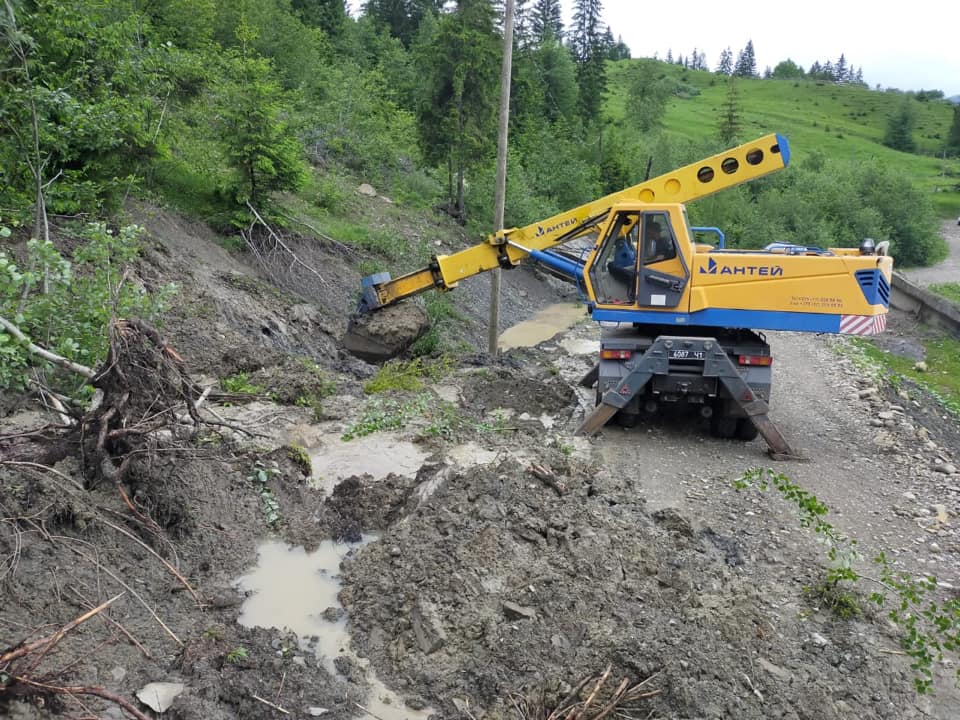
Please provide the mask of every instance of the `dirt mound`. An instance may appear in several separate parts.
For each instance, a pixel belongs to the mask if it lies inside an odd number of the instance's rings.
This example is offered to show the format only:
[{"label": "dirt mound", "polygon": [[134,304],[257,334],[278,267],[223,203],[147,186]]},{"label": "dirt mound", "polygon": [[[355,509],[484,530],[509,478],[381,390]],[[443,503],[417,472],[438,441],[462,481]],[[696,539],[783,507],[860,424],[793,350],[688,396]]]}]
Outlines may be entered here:
[{"label": "dirt mound", "polygon": [[395,688],[414,688],[450,716],[467,706],[477,716],[501,717],[511,713],[511,695],[535,694],[558,703],[579,679],[613,664],[613,677],[644,681],[662,692],[641,702],[639,717],[746,718],[909,717],[909,684],[866,639],[876,632],[866,625],[833,625],[812,615],[803,621],[800,609],[771,602],[781,594],[767,569],[751,558],[758,542],[748,537],[724,537],[709,529],[699,529],[673,510],[650,515],[630,491],[630,484],[573,466],[554,468],[571,492],[561,496],[512,460],[453,476],[402,522],[394,524],[377,543],[366,547],[343,569],[347,588],[341,595],[354,627],[353,644]]}]

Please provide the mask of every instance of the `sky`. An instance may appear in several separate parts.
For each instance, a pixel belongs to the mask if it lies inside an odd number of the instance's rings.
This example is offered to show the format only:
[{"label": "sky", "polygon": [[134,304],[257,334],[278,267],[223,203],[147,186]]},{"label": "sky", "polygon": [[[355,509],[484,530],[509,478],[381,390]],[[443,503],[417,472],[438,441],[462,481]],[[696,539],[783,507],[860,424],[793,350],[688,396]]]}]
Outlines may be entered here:
[{"label": "sky", "polygon": [[[715,69],[723,49],[730,46],[735,62],[738,52],[752,39],[759,72],[789,58],[807,70],[814,61],[835,63],[843,52],[848,64],[862,69],[865,83],[904,90],[941,89],[947,97],[960,94],[960,10],[954,0],[914,0],[909,3],[882,3],[857,0],[803,0],[793,3],[752,0],[721,2],[714,0],[686,0],[681,4],[635,0],[602,0],[604,23],[629,46],[633,57],[666,56],[668,50],[687,57],[696,49],[705,53],[709,69]],[[562,0],[566,28],[571,28],[574,0]]]}]

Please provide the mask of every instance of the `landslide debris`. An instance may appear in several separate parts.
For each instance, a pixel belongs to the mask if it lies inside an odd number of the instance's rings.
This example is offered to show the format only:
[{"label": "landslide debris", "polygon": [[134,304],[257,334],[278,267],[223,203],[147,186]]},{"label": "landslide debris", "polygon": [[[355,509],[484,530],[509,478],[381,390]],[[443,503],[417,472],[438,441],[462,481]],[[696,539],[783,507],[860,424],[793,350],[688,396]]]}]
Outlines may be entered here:
[{"label": "landslide debris", "polygon": [[350,320],[343,341],[344,348],[361,359],[373,362],[380,362],[397,357],[405,351],[429,329],[429,319],[425,311],[413,302],[402,302],[382,309],[374,313],[353,315]]}]

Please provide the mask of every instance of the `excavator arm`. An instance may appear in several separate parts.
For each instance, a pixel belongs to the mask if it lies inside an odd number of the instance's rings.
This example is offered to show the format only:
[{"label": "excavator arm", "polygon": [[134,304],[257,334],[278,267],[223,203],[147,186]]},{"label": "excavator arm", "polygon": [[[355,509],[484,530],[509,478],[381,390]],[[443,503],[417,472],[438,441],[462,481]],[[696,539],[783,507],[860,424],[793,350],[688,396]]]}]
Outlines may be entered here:
[{"label": "excavator arm", "polygon": [[604,214],[614,205],[625,202],[664,203],[686,203],[766,175],[786,167],[790,158],[788,140],[779,134],[770,134],[745,144],[529,225],[489,236],[486,241],[453,254],[435,256],[428,267],[394,278],[383,272],[363,279],[360,312],[370,312],[431,289],[447,290],[456,286],[459,281],[496,268],[512,268],[533,251],[545,250],[567,241],[593,219]]}]

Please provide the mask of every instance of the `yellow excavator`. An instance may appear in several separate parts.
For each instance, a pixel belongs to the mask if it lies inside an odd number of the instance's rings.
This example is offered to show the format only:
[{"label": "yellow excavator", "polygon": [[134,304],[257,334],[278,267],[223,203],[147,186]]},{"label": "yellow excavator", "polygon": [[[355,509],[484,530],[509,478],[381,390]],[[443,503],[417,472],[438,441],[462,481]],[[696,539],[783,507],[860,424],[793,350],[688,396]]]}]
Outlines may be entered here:
[{"label": "yellow excavator", "polygon": [[[576,283],[586,297],[588,313],[602,325],[599,361],[580,383],[596,389],[597,407],[577,431],[593,435],[615,416],[623,426],[634,425],[641,412],[654,412],[665,403],[697,405],[716,436],[749,440],[762,433],[775,457],[795,455],[767,415],[773,357],[761,330],[869,335],[885,330],[893,266],[886,244],[865,239],[858,248],[823,248],[774,242],[762,250],[725,249],[725,237],[719,228],[690,226],[684,204],[785,168],[790,160],[789,144],[782,135],[771,134],[533,224],[491,235],[482,243],[451,255],[436,256],[427,267],[394,279],[386,272],[363,278],[359,313],[374,313],[401,300],[431,289],[450,290],[460,281],[498,267],[508,269],[529,257]],[[698,241],[705,235],[716,237],[715,244]]]}]

